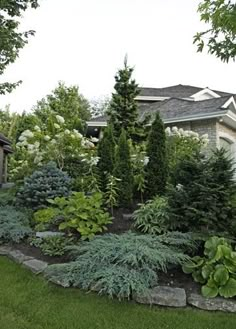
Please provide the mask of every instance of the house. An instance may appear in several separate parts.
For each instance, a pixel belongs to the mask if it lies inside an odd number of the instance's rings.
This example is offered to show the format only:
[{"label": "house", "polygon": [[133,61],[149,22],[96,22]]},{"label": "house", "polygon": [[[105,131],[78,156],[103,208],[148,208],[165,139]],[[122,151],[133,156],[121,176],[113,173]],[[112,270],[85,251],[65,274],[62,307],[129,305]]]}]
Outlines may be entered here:
[{"label": "house", "polygon": [[[213,90],[209,88],[202,88],[186,85],[176,85],[164,88],[140,88],[140,94],[136,98],[138,105],[139,117],[141,121],[147,113],[153,117],[158,111],[166,127],[171,127],[176,126],[185,130],[191,130],[201,134],[208,134],[209,138],[208,151],[220,147],[225,147],[232,155],[236,154],[236,98],[234,94]],[[107,120],[106,116],[91,119],[88,123],[88,135],[95,136],[99,136],[101,129],[107,125]]]},{"label": "house", "polygon": [[3,184],[7,183],[7,160],[8,154],[12,153],[11,144],[11,143],[5,136],[0,133],[0,188]]}]

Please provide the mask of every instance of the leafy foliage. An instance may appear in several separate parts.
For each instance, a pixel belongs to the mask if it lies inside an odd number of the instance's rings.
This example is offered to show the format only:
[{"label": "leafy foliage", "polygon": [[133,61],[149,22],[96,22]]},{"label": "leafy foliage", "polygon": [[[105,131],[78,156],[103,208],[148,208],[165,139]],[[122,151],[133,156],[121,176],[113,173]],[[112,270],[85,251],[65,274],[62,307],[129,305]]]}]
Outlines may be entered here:
[{"label": "leafy foliage", "polygon": [[96,233],[101,232],[106,229],[106,225],[110,223],[111,219],[109,213],[105,212],[103,205],[103,199],[101,193],[95,193],[91,195],[87,196],[81,192],[74,192],[71,196],[67,198],[64,197],[60,198],[58,197],[53,200],[48,200],[52,206],[51,208],[44,209],[37,211],[34,215],[36,222],[44,224],[48,224],[59,223],[59,230],[75,231],[79,232],[83,239],[89,239],[93,238]]},{"label": "leafy foliage", "polygon": [[127,207],[131,206],[132,202],[133,194],[133,187],[134,183],[133,178],[133,174],[131,162],[130,150],[128,142],[126,133],[124,129],[122,129],[118,144],[116,155],[116,162],[114,170],[114,176],[120,180],[117,182],[118,190],[118,201],[119,205],[123,207]]},{"label": "leafy foliage", "polygon": [[73,238],[68,238],[63,236],[57,235],[53,235],[55,236],[50,236],[43,238],[35,238],[30,240],[30,244],[41,249],[41,250],[44,255],[53,256],[61,256],[65,254],[66,250],[65,248],[72,244],[73,244]]},{"label": "leafy foliage", "polygon": [[15,242],[17,243],[21,240],[25,238],[30,235],[32,231],[29,225],[29,220],[28,215],[25,211],[21,210],[19,210],[11,206],[3,206],[5,207],[0,207],[0,243]]},{"label": "leafy foliage", "polygon": [[169,209],[168,202],[167,198],[161,197],[156,197],[156,198],[147,202],[134,212],[133,217],[135,221],[135,225],[138,229],[144,233],[153,234],[157,234],[166,233],[170,227]]},{"label": "leafy foliage", "polygon": [[35,171],[32,175],[26,178],[24,182],[24,186],[20,188],[17,195],[17,199],[18,203],[35,209],[44,206],[48,204],[47,200],[53,198],[61,196],[66,196],[70,194],[71,179],[68,176],[68,175],[57,168],[55,163],[51,162],[44,166],[39,170]]},{"label": "leafy foliage", "polygon": [[217,237],[212,237],[207,241],[205,243],[205,248],[204,253],[205,257],[196,256],[184,264],[183,269],[184,272],[189,274],[191,273],[194,280],[199,283],[204,284],[202,287],[202,293],[204,297],[213,298],[217,296],[218,294],[223,297],[228,298],[236,296],[236,253],[230,244],[226,239]]},{"label": "leafy foliage", "polygon": [[108,174],[106,188],[104,196],[105,198],[105,202],[108,207],[110,207],[112,215],[113,215],[113,211],[114,207],[118,205],[118,196],[119,190],[118,185],[119,179],[115,177],[112,175]]},{"label": "leafy foliage", "polygon": [[112,95],[110,106],[108,113],[109,117],[109,123],[113,125],[116,136],[120,136],[122,128],[126,130],[128,137],[131,137],[135,132],[135,126],[137,122],[138,118],[137,104],[135,98],[139,93],[138,85],[136,83],[132,78],[133,68],[129,67],[127,63],[127,58],[125,58],[124,64],[124,68],[119,70],[115,78],[116,83],[114,87],[115,91]]},{"label": "leafy foliage", "polygon": [[146,168],[147,190],[148,197],[151,198],[157,195],[163,195],[165,191],[166,187],[167,175],[168,174],[167,170],[168,166],[167,163],[166,142],[166,138],[164,129],[164,125],[158,112],[155,119],[152,124],[151,130],[148,138],[147,149],[147,154],[149,161]]},{"label": "leafy foliage", "polygon": [[[38,7],[38,0],[22,0],[10,1],[2,0],[0,3],[0,76],[3,74],[7,66],[15,61],[19,54],[20,49],[24,47],[28,40],[29,36],[34,34],[35,31],[19,32],[18,28],[20,23],[16,18],[21,17],[22,13],[29,7],[34,8]],[[13,83],[6,82],[0,84],[0,94],[5,94],[6,92],[10,92],[19,85],[21,81],[17,81],[19,82]]]},{"label": "leafy foliage", "polygon": [[232,234],[235,230],[235,208],[232,207],[232,196],[235,192],[235,183],[233,179],[234,170],[232,167],[232,161],[226,155],[224,149],[218,151],[208,160],[200,157],[192,158],[187,158],[178,165],[176,172],[176,180],[177,186],[169,191],[169,202],[173,226],[177,229],[184,231],[205,231],[224,232]]},{"label": "leafy foliage", "polygon": [[48,95],[40,101],[39,101],[34,109],[34,114],[39,118],[41,122],[47,122],[48,119],[52,114],[62,116],[65,120],[67,129],[71,130],[75,129],[81,131],[83,131],[85,127],[85,123],[90,117],[89,108],[89,104],[87,100],[79,92],[78,86],[66,86],[64,82],[59,82],[58,86]]},{"label": "leafy foliage", "polygon": [[235,59],[236,55],[236,6],[234,1],[226,0],[228,1],[220,0],[202,0],[199,5],[198,10],[200,14],[201,21],[202,21],[210,25],[210,28],[203,32],[197,33],[194,38],[194,43],[197,43],[198,51],[201,52],[205,46],[204,37],[207,41],[207,47],[210,54],[214,54],[224,62],[227,62],[231,59]]},{"label": "leafy foliage", "polygon": [[153,287],[158,281],[158,271],[162,271],[166,272],[169,266],[183,264],[189,257],[183,252],[183,248],[191,249],[194,245],[189,235],[178,233],[169,233],[161,236],[143,235],[139,235],[129,232],[121,235],[108,234],[96,237],[90,242],[86,242],[71,248],[75,261],[70,263],[59,265],[50,266],[47,271],[48,276],[58,279],[66,284],[88,290],[93,290],[97,291],[101,294],[107,294],[111,297],[115,296],[120,299],[125,298],[131,298],[134,293],[147,294],[149,288]]},{"label": "leafy foliage", "polygon": [[14,203],[15,199],[15,193],[16,193],[15,189],[0,189],[0,207],[2,207],[8,205],[12,205]]}]

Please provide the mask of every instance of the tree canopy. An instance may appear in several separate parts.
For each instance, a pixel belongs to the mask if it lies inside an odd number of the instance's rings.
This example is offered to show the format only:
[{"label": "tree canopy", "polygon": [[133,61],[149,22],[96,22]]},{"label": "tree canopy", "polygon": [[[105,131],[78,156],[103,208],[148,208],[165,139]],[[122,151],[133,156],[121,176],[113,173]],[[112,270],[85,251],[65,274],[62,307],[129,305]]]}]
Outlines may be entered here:
[{"label": "tree canopy", "polygon": [[[18,30],[20,23],[18,19],[27,8],[37,8],[39,5],[38,0],[1,0],[0,3],[0,76],[3,74],[7,66],[15,61],[19,54],[20,49],[22,49],[28,41],[29,36],[34,34],[34,31],[30,30],[30,31],[21,32]],[[4,94],[13,90],[17,86],[22,82],[20,81],[12,83],[6,82],[0,84],[0,94]]]},{"label": "tree canopy", "polygon": [[235,60],[236,54],[236,6],[235,1],[227,0],[204,0],[199,4],[198,11],[200,14],[200,20],[206,23],[211,27],[205,31],[197,33],[194,37],[194,43],[196,43],[198,48],[198,52],[202,52],[205,47],[207,47],[209,53],[214,55],[219,58],[224,62],[227,62],[231,59]]}]

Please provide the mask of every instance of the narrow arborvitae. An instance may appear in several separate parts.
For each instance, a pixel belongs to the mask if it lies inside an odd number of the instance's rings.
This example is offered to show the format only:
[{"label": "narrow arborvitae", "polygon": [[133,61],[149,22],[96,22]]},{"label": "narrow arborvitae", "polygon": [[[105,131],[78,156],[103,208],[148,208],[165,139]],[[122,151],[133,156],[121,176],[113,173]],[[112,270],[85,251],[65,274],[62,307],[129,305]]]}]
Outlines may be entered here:
[{"label": "narrow arborvitae", "polygon": [[132,137],[135,133],[138,120],[138,108],[136,103],[135,98],[139,94],[139,90],[138,85],[134,79],[132,79],[133,69],[127,65],[127,56],[124,61],[124,68],[119,70],[115,77],[115,83],[114,87],[115,91],[112,95],[110,106],[108,113],[109,117],[109,121],[114,127],[114,132],[117,137],[119,137],[121,133],[122,127],[126,130],[128,138]]},{"label": "narrow arborvitae", "polygon": [[166,143],[166,137],[163,123],[158,112],[154,121],[152,124],[151,130],[149,134],[147,146],[147,155],[149,159],[146,169],[147,191],[147,197],[151,198],[157,195],[163,195],[165,191],[167,178],[167,166]]},{"label": "narrow arborvitae", "polygon": [[111,125],[107,125],[109,126],[105,129],[104,134],[101,140],[99,141],[97,150],[99,159],[98,166],[101,185],[102,192],[103,191],[105,191],[106,184],[106,180],[108,176],[108,174],[112,175],[113,173],[114,166],[115,162],[115,143],[113,133],[113,128]]},{"label": "narrow arborvitae", "polygon": [[117,182],[118,190],[118,202],[121,207],[129,207],[132,205],[134,180],[133,175],[131,162],[130,151],[126,133],[124,129],[122,129],[119,139],[118,145],[116,153],[116,162],[114,170],[114,176],[120,180]]}]

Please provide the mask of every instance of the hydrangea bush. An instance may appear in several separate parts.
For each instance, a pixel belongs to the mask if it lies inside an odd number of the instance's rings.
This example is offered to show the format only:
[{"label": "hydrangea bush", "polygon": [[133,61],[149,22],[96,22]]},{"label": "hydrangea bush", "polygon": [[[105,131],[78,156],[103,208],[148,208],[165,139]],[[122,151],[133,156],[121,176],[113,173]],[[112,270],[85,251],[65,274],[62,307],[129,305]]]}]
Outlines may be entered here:
[{"label": "hydrangea bush", "polygon": [[85,138],[79,131],[75,129],[71,130],[67,128],[64,118],[58,115],[51,115],[47,123],[41,126],[35,126],[33,130],[26,130],[22,133],[16,146],[16,151],[11,163],[11,169],[10,173],[13,180],[21,180],[27,175],[31,174],[34,170],[39,168],[50,161],[55,161],[59,169],[66,170],[68,166],[72,173],[75,173],[75,169],[70,167],[71,163],[80,164],[81,167],[86,167],[87,172],[89,172],[89,168],[97,164],[97,160],[95,157],[95,147],[94,143],[98,140]]}]

